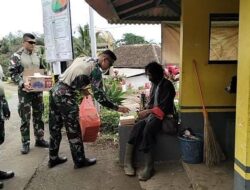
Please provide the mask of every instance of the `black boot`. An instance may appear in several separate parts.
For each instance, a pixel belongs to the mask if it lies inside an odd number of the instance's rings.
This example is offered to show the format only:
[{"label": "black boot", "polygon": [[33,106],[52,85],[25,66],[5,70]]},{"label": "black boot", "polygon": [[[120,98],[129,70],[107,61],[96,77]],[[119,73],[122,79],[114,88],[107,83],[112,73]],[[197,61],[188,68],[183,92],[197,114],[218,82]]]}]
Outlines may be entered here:
[{"label": "black boot", "polygon": [[134,148],[134,145],[130,144],[127,143],[126,146],[126,148],[124,160],[124,171],[126,175],[130,176],[134,176],[135,174],[135,170],[132,165],[132,161]]},{"label": "black boot", "polygon": [[1,181],[3,179],[8,179],[14,177],[14,172],[13,171],[9,171],[5,172],[6,171],[0,171],[0,177]]},{"label": "black boot", "polygon": [[0,188],[1,190],[4,186],[3,182],[0,182]]},{"label": "black boot", "polygon": [[35,145],[36,147],[40,147],[47,148],[49,147],[49,143],[43,139],[41,140],[36,140]]},{"label": "black boot", "polygon": [[78,162],[75,162],[74,168],[76,169],[84,167],[86,167],[96,164],[96,158],[88,159],[90,158],[85,158],[82,160],[78,160]]},{"label": "black boot", "polygon": [[142,181],[146,181],[152,177],[154,172],[154,163],[152,151],[148,151],[150,152],[144,154],[145,164],[144,168],[140,174],[139,175],[139,180]]},{"label": "black boot", "polygon": [[28,142],[26,142],[22,144],[21,150],[20,150],[22,154],[28,154],[30,150],[30,143]]},{"label": "black boot", "polygon": [[67,160],[67,158],[65,157],[58,157],[54,160],[50,159],[48,162],[48,167],[51,168],[55,166],[66,162]]}]

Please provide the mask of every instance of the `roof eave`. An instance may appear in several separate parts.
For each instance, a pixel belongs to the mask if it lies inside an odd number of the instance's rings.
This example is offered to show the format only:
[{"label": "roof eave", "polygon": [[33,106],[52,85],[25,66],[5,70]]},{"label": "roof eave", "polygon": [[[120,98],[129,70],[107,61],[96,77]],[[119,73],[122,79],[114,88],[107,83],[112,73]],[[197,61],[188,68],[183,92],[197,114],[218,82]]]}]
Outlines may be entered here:
[{"label": "roof eave", "polygon": [[[114,7],[115,0],[101,0],[103,1],[97,0],[85,0],[93,9],[108,21],[108,23],[113,24],[160,24],[163,22],[167,23],[178,22],[180,21],[179,11],[177,8],[173,7],[174,3],[168,3],[173,1],[174,0],[168,1],[164,1],[162,0],[158,2],[162,2],[173,9],[178,13],[176,16],[166,16],[161,15],[155,16],[145,15],[147,16],[138,15],[137,16],[138,12],[137,10],[136,14],[132,12],[138,9],[129,11],[128,9],[124,14],[122,11],[118,13],[116,9],[120,10],[119,9],[119,7]],[[149,4],[147,5],[151,7],[148,8],[153,8],[153,4],[155,6],[159,5],[154,1],[153,1]],[[141,8],[141,12],[145,11],[148,7],[144,7],[144,8],[145,9]]]},{"label": "roof eave", "polygon": [[114,8],[112,2],[111,4],[110,0],[101,0],[103,1],[97,0],[85,0],[89,5],[90,6],[99,14],[103,17],[108,20],[118,20],[119,18]]}]

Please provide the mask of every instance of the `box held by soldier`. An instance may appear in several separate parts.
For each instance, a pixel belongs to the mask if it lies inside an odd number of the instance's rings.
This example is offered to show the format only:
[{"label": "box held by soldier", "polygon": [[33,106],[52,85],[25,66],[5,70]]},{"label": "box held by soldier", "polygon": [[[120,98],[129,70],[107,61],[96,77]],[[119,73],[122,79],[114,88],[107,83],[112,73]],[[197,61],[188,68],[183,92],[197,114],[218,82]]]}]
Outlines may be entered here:
[{"label": "box held by soldier", "polygon": [[36,92],[43,91],[47,91],[51,89],[53,84],[52,77],[53,76],[50,76],[44,75],[44,70],[42,69],[30,69],[26,71],[25,71],[23,75],[24,80],[29,82],[32,88],[32,91]]}]

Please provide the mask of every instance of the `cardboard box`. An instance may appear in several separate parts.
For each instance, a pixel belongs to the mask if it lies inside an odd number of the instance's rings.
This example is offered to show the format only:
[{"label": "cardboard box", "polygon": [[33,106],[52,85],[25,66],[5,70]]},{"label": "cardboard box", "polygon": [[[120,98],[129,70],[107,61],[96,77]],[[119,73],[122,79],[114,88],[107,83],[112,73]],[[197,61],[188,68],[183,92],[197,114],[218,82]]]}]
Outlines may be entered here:
[{"label": "cardboard box", "polygon": [[27,76],[27,80],[30,82],[32,89],[32,91],[38,92],[41,91],[47,91],[51,89],[53,84],[52,78],[53,77],[49,76],[38,74],[35,73],[33,76]]},{"label": "cardboard box", "polygon": [[31,85],[33,89],[30,91],[38,92],[43,91],[47,91],[51,89],[53,84],[52,76],[48,76],[44,75],[44,69],[30,68],[25,68],[23,74],[23,80],[27,82],[27,81],[30,82]]},{"label": "cardboard box", "polygon": [[23,81],[27,81],[29,76],[34,76],[34,73],[41,73],[39,74],[44,75],[44,71],[45,73],[44,69],[30,68],[25,68],[23,72]]}]

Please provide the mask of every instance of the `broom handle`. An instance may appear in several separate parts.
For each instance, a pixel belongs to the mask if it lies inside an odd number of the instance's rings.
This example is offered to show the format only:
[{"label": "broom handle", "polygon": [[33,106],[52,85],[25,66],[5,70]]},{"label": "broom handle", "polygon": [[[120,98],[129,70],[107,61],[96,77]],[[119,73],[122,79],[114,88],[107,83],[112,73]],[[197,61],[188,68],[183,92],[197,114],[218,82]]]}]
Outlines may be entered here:
[{"label": "broom handle", "polygon": [[201,99],[203,112],[203,115],[206,119],[207,117],[207,112],[205,106],[203,95],[202,91],[199,77],[197,69],[197,65],[196,60],[193,60],[193,62],[195,73],[198,83],[199,91]]}]

